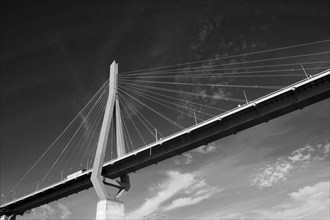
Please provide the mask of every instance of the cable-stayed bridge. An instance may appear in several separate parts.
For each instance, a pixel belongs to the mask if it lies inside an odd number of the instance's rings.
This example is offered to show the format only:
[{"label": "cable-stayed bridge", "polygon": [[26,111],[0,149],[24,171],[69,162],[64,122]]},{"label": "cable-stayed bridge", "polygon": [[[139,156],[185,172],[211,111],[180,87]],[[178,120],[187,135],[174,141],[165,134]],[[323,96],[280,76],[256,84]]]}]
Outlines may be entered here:
[{"label": "cable-stayed bridge", "polygon": [[[106,143],[105,162],[102,168],[102,176],[111,179],[122,178],[130,173],[230,135],[325,99],[330,97],[330,89],[329,50],[323,50],[311,53],[311,46],[317,44],[327,47],[329,40],[325,41],[227,57],[157,68],[120,73],[113,81],[107,80],[68,126],[40,157],[5,197],[13,196],[11,201],[4,201],[0,208],[0,216],[23,215],[26,211],[92,187],[91,177],[93,170],[92,165],[97,154],[97,146],[107,110],[111,89],[114,89],[115,111],[121,110],[122,114],[109,125],[109,142]],[[20,186],[26,186],[28,193],[21,194],[17,192]],[[122,154],[115,147],[120,139],[123,143]],[[116,132],[118,122],[122,130],[122,138]],[[109,184],[117,185],[118,181]]]}]

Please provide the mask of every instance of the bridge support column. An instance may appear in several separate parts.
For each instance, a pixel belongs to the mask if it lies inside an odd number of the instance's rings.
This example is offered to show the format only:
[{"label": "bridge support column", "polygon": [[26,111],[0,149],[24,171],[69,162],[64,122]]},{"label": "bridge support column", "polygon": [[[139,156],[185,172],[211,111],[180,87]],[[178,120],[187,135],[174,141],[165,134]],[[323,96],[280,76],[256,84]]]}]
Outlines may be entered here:
[{"label": "bridge support column", "polygon": [[124,203],[121,201],[113,199],[107,198],[109,199],[99,200],[97,204],[96,217],[97,220],[111,219],[114,220],[114,219],[118,220],[125,219],[124,207]]},{"label": "bridge support column", "polygon": [[[125,219],[123,202],[118,200],[122,196],[124,192],[129,190],[130,186],[128,174],[120,177],[120,181],[114,180],[109,176],[102,174],[104,160],[111,124],[113,123],[116,134],[116,146],[118,159],[126,154],[121,115],[120,107],[117,93],[118,65],[115,61],[110,65],[109,89],[109,93],[99,138],[92,171],[91,176],[91,181],[99,199],[97,207],[96,219],[100,220],[113,219]],[[106,185],[119,189],[116,195],[112,196],[107,192]]]}]

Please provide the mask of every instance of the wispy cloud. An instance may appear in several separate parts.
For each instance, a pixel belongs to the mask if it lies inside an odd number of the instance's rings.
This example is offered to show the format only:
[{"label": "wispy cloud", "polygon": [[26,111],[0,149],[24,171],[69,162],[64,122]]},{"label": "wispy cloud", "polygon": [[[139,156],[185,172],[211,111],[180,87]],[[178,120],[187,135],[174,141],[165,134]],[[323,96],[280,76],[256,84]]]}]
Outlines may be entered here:
[{"label": "wispy cloud", "polygon": [[251,185],[255,185],[259,187],[261,189],[266,188],[278,183],[285,181],[290,172],[293,168],[292,164],[288,161],[282,158],[278,158],[276,162],[273,164],[268,164],[265,168],[261,168],[259,173],[255,176],[251,183]]},{"label": "wispy cloud", "polygon": [[204,145],[193,150],[193,152],[199,153],[202,154],[208,154],[216,151],[215,143],[214,142],[207,145]]},{"label": "wispy cloud", "polygon": [[166,180],[158,184],[156,188],[158,192],[153,196],[145,200],[145,202],[138,208],[127,215],[127,219],[141,219],[145,218],[149,219],[158,217],[169,211],[182,207],[191,205],[196,204],[210,197],[216,193],[222,190],[208,185],[205,180],[200,178],[197,173],[180,173],[179,171],[171,170],[166,173],[167,177]]},{"label": "wispy cloud", "polygon": [[[257,210],[253,212],[263,218],[289,219],[296,219],[309,218],[312,216],[317,216],[321,218],[329,218],[329,181],[327,182],[321,182],[316,184],[312,186],[306,186],[303,188],[289,194],[290,200],[287,202],[271,208],[267,210]],[[321,214],[323,213],[327,213],[327,215]]]},{"label": "wispy cloud", "polygon": [[32,219],[44,219],[48,218],[54,214],[55,213],[55,209],[48,204],[44,205],[38,208],[34,209],[31,211]]},{"label": "wispy cloud", "polygon": [[66,219],[72,214],[68,207],[62,204],[63,203],[59,203],[56,205],[50,205],[48,204],[44,205],[32,210],[30,214],[26,215],[26,219],[37,219],[41,220],[48,219]]},{"label": "wispy cloud", "polygon": [[183,154],[183,158],[177,159],[174,161],[176,165],[181,165],[179,164],[187,165],[191,164],[197,157],[215,152],[217,149],[215,145],[215,142],[212,142],[212,143],[205,145],[199,147],[189,152]]},{"label": "wispy cloud", "polygon": [[196,204],[207,198],[209,198],[211,194],[204,194],[206,195],[195,197],[196,198],[190,197],[183,197],[175,200],[169,205],[162,210],[167,211],[168,211],[182,207],[190,205]]},{"label": "wispy cloud", "polygon": [[192,205],[199,203],[204,200],[211,197],[213,195],[218,192],[222,191],[224,189],[218,189],[214,187],[211,187],[207,185],[206,185],[202,187],[204,188],[195,191],[189,196],[181,197],[172,201],[169,205],[164,207],[162,210],[166,212],[166,211],[170,211],[181,207]]},{"label": "wispy cloud", "polygon": [[329,157],[329,143],[326,144],[320,144],[315,146],[307,145],[292,152],[289,156],[285,157],[280,157],[273,163],[268,164],[265,168],[260,168],[257,174],[255,174],[250,184],[259,187],[257,188],[263,189],[285,181],[286,181],[291,171],[295,168],[300,167],[304,167],[313,162],[314,161],[321,161]]},{"label": "wispy cloud", "polygon": [[61,219],[68,219],[66,218],[72,214],[70,210],[69,210],[67,206],[63,205],[62,203],[58,203],[59,213],[60,220]]},{"label": "wispy cloud", "polygon": [[139,208],[132,212],[127,215],[127,218],[142,218],[147,216],[156,211],[162,203],[166,201],[172,197],[180,191],[188,187],[193,183],[194,179],[194,175],[192,174],[181,174],[180,172],[176,171],[168,171],[167,173],[167,177],[168,177],[165,181],[159,184],[159,189],[158,193],[154,196],[150,198],[146,199],[146,200]]},{"label": "wispy cloud", "polygon": [[177,159],[173,162],[175,162],[175,165],[179,165],[181,164],[188,165],[192,163],[194,159],[192,154],[188,152],[189,153],[184,153],[183,156],[183,158],[179,159]]},{"label": "wispy cloud", "polygon": [[237,213],[233,213],[229,215],[224,216],[218,215],[218,219],[329,219],[329,181],[324,182],[320,182],[314,185],[308,186],[301,188],[294,192],[288,194],[288,198],[283,202],[274,206],[268,208],[262,209],[254,209],[247,211]]}]

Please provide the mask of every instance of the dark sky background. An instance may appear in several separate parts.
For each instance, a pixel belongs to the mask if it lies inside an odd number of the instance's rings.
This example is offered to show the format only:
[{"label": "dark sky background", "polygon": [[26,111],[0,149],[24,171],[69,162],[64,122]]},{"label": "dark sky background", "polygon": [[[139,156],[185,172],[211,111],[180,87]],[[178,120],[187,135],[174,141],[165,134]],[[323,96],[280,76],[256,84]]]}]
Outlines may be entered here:
[{"label": "dark sky background", "polygon": [[[275,0],[263,1],[259,0],[175,1],[47,1],[6,1],[2,0],[0,4],[1,8],[0,61],[1,67],[0,124],[1,153],[0,157],[1,193],[6,192],[10,186],[16,183],[27,167],[31,166],[45,149],[59,134],[98,89],[108,77],[109,66],[114,59],[119,63],[119,72],[163,66],[213,58],[219,56],[244,53],[329,39],[329,16],[330,2],[325,0],[294,1],[288,0]],[[322,46],[317,45],[308,52],[325,50]]]}]

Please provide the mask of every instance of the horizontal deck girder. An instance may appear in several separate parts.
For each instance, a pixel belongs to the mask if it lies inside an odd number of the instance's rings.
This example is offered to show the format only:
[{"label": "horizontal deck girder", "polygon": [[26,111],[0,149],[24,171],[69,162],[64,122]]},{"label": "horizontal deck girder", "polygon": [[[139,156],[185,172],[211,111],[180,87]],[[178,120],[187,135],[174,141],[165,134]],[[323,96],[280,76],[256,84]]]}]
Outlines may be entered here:
[{"label": "horizontal deck girder", "polygon": [[[182,131],[128,154],[121,158],[109,162],[104,165],[102,173],[105,176],[114,179],[167,159],[190,150],[241,131],[299,109],[330,97],[330,71],[326,70],[312,77],[299,82],[270,94],[237,108]],[[26,211],[40,206],[92,187],[90,179],[91,171],[89,170],[74,179],[68,180],[60,182],[19,199],[3,205],[0,208],[0,216],[5,215],[21,215]]]}]

